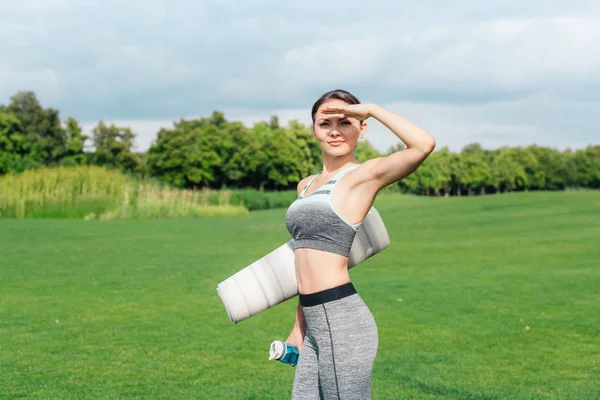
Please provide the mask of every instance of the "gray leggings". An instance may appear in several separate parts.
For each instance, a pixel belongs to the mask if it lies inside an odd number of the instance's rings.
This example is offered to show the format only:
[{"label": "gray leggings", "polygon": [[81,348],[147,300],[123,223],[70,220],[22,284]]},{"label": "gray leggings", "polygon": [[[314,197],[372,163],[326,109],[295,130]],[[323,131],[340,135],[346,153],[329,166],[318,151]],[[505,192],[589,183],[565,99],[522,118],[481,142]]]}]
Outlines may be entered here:
[{"label": "gray leggings", "polygon": [[373,316],[351,283],[344,285],[321,292],[300,296],[307,326],[307,330],[296,369],[292,394],[292,400],[312,400],[325,399],[348,400],[355,399],[366,400],[371,399],[371,379],[374,362],[378,348],[378,330]]}]

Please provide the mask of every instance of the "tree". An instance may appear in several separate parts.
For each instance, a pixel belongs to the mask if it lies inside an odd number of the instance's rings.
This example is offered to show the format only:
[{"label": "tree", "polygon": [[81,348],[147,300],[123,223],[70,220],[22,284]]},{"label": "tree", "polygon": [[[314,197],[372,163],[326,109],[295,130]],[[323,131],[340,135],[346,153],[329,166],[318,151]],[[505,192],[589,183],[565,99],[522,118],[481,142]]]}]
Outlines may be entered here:
[{"label": "tree", "polygon": [[540,188],[546,190],[562,190],[570,186],[576,185],[576,175],[575,166],[573,159],[574,154],[569,150],[562,152],[558,150],[545,147],[534,146],[528,148],[538,161],[539,165],[536,181]]},{"label": "tree", "polygon": [[497,192],[503,192],[512,191],[519,187],[525,187],[527,184],[527,178],[523,166],[518,163],[515,149],[508,147],[503,147],[493,152],[493,156],[491,170],[492,170],[491,183]]},{"label": "tree", "polygon": [[211,164],[218,160],[218,155],[214,153],[208,155],[202,154],[201,145],[202,130],[198,128],[187,129],[184,123],[178,123],[173,130],[160,129],[157,140],[150,148],[147,153],[147,160],[150,173],[161,178],[165,182],[181,188],[191,188],[203,185],[212,178],[208,171]]},{"label": "tree", "polygon": [[[91,155],[91,164],[118,169],[124,172],[139,173],[142,166],[142,160],[136,153],[132,152],[133,143],[135,135],[130,128],[118,127],[113,124],[108,126],[101,120],[92,131],[92,136],[94,151]],[[75,140],[73,144],[78,144]]]},{"label": "tree", "polygon": [[271,117],[269,125],[271,130],[275,130],[281,128],[278,117],[274,115],[274,116]]},{"label": "tree", "polygon": [[253,126],[251,133],[256,135],[259,145],[259,153],[255,156],[264,161],[260,165],[258,171],[262,179],[261,188],[272,190],[284,190],[294,188],[301,179],[307,175],[307,171],[306,152],[299,151],[300,146],[297,140],[296,133],[281,129],[272,130],[270,126],[265,123],[258,123]]},{"label": "tree", "polygon": [[226,185],[240,188],[243,187],[249,187],[258,188],[265,180],[260,171],[261,166],[267,160],[260,147],[260,142],[257,136],[253,135],[247,128],[240,124],[230,128],[230,133],[225,139],[225,146],[223,172]]},{"label": "tree", "polygon": [[535,190],[544,186],[544,175],[541,166],[534,153],[529,148],[513,147],[510,151],[515,161],[519,166],[518,172],[515,183],[515,190],[521,191],[528,190]]},{"label": "tree", "polygon": [[313,134],[312,128],[308,127],[296,120],[290,121],[286,130],[294,142],[297,143],[297,147],[302,159],[301,175],[306,176],[318,173],[322,168],[322,163],[321,159],[322,153],[320,146]]},{"label": "tree", "polygon": [[24,136],[23,146],[25,163],[29,166],[46,165],[57,165],[59,161],[63,158],[67,150],[66,141],[66,135],[64,130],[61,126],[59,116],[59,111],[52,108],[42,108],[34,92],[28,91],[19,92],[12,96],[9,104],[5,109],[11,113],[20,121],[21,127],[21,131]]},{"label": "tree", "polygon": [[161,129],[156,142],[148,150],[147,160],[150,173],[175,186],[185,188],[208,187],[219,187],[226,184],[227,174],[224,160],[234,144],[231,138],[227,138],[227,132],[231,127],[222,112],[214,111],[210,118],[191,119],[187,120],[182,119],[174,124],[174,129]]},{"label": "tree", "polygon": [[[12,171],[20,171],[45,165],[79,165],[89,162],[139,175],[148,173],[178,187],[242,188],[246,187],[276,190],[293,190],[300,179],[320,171],[322,151],[310,127],[294,120],[284,128],[275,114],[267,121],[256,123],[250,129],[237,121],[228,121],[222,112],[216,110],[208,117],[177,121],[171,129],[161,129],[147,153],[138,154],[132,151],[135,135],[130,128],[98,123],[90,137],[84,135],[77,120],[71,116],[61,125],[58,109],[42,107],[33,91],[21,91],[12,96],[8,105],[0,105],[0,175]],[[436,151],[412,174],[400,181],[397,185],[401,190],[415,194],[455,195],[528,190],[562,190],[569,187],[600,188],[600,146],[590,146],[575,151],[568,149],[563,151],[535,145],[524,147],[505,147],[486,151],[477,143],[471,143],[458,152],[452,152],[446,147]],[[354,155],[360,163],[404,150],[404,144],[400,141],[382,154],[367,141],[359,141]],[[91,138],[93,153],[85,153],[86,143]]]},{"label": "tree", "polygon": [[597,189],[600,188],[600,146],[589,146],[584,149],[577,150],[574,155],[573,160],[577,173],[576,179],[580,186]]},{"label": "tree", "polygon": [[438,151],[431,154],[420,166],[417,170],[410,175],[416,178],[419,191],[418,193],[428,196],[434,194],[439,195],[440,193],[439,188],[444,186],[443,175],[438,158],[443,152]]},{"label": "tree", "polygon": [[82,165],[87,163],[87,157],[84,152],[85,142],[89,137],[82,134],[82,130],[77,120],[72,117],[69,117],[66,122],[66,137],[67,141],[66,146],[66,151],[63,158],[60,163],[62,165]]},{"label": "tree", "polygon": [[379,157],[384,156],[376,150],[371,144],[371,143],[366,140],[363,140],[358,142],[357,146],[354,152],[355,157],[360,163],[364,163],[366,161],[370,159]]},{"label": "tree", "polygon": [[21,125],[19,120],[14,114],[2,112],[0,110],[0,174],[4,174],[14,170],[19,170],[19,164],[22,164],[24,153],[25,155],[25,138],[21,131]]},{"label": "tree", "polygon": [[454,181],[456,166],[456,156],[446,147],[432,153],[426,162],[427,162],[432,171],[432,187],[436,196],[440,196],[441,194],[448,195],[452,190],[452,185]]},{"label": "tree", "polygon": [[484,195],[486,186],[490,186],[491,174],[489,159],[485,152],[477,142],[464,147],[459,157],[460,168],[456,176],[458,191],[460,195],[462,186],[466,187],[469,194],[472,194],[474,191]]}]

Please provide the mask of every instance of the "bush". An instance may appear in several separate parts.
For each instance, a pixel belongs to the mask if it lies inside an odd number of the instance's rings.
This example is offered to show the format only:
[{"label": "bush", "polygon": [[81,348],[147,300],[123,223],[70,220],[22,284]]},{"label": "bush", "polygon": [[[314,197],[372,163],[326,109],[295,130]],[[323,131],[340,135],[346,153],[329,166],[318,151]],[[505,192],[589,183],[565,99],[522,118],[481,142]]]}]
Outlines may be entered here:
[{"label": "bush", "polygon": [[256,210],[283,208],[287,208],[297,197],[296,191],[292,190],[286,191],[267,191],[249,190],[235,190],[231,192],[231,203],[242,205],[251,211]]}]

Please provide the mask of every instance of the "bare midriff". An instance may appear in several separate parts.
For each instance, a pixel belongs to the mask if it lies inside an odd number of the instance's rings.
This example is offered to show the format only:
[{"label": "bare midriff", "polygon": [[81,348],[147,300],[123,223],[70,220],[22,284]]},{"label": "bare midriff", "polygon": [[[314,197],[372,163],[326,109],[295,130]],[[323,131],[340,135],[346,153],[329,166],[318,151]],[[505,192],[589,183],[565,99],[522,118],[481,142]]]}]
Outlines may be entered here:
[{"label": "bare midriff", "polygon": [[348,257],[336,254],[318,250],[303,248],[295,249],[295,264],[299,293],[304,294],[309,294],[332,288],[350,282],[350,278],[348,270]]}]

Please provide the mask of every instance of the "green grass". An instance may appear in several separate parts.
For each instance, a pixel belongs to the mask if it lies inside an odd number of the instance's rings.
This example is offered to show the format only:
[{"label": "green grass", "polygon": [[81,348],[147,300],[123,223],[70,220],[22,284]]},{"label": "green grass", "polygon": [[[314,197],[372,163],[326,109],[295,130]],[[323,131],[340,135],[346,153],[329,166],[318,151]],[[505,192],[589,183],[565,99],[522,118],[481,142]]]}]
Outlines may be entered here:
[{"label": "green grass", "polygon": [[237,204],[231,204],[231,191],[201,190],[182,190],[157,183],[154,179],[139,181],[118,171],[92,166],[42,168],[21,173],[11,173],[0,177],[0,218],[10,218],[93,219],[110,220],[125,219],[154,219],[197,218],[217,216],[240,216],[247,215],[249,210],[239,200]]},{"label": "green grass", "polygon": [[[268,360],[268,346],[273,339],[285,339],[293,323],[295,300],[289,301],[235,325],[230,322],[215,292],[218,283],[287,240],[283,209],[254,212],[243,218],[117,221],[47,220],[0,220],[0,399],[284,399],[290,396],[294,369]],[[376,203],[392,237],[391,247],[350,271],[356,286],[373,313],[379,326],[380,346],[373,373],[373,399],[600,399],[600,192],[523,193],[467,198],[424,198],[388,194]]]}]

